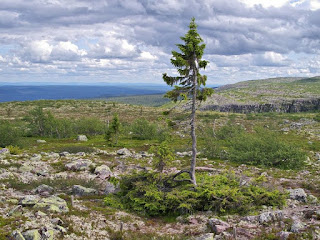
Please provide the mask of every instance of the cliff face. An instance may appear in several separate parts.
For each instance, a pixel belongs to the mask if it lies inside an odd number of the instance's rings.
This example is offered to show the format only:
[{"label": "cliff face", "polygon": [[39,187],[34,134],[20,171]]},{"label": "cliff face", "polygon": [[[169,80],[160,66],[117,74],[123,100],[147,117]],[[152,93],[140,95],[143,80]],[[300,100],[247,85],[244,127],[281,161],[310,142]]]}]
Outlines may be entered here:
[{"label": "cliff face", "polygon": [[224,112],[245,113],[251,113],[274,112],[281,112],[286,113],[303,112],[320,110],[320,98],[315,99],[298,99],[290,101],[276,103],[260,104],[237,104],[215,105],[207,105],[199,109],[208,110]]}]

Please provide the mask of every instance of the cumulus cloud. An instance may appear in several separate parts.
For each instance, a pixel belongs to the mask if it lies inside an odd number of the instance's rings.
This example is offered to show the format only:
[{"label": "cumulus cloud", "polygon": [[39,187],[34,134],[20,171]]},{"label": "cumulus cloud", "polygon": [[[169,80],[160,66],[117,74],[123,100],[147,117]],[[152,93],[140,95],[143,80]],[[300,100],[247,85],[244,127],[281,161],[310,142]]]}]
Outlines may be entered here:
[{"label": "cumulus cloud", "polygon": [[175,73],[174,69],[170,63],[171,51],[177,49],[176,44],[181,42],[180,37],[186,33],[191,17],[196,17],[199,32],[207,45],[204,57],[211,62],[205,72],[208,76],[211,83],[230,82],[249,79],[282,76],[320,75],[319,65],[320,41],[320,2],[316,0],[205,0],[201,1],[195,0],[134,0],[130,1],[120,0],[92,0],[2,0],[0,7],[0,66],[2,70],[0,81],[22,79],[17,75],[20,70],[28,80],[35,76],[46,81],[46,79],[70,79],[70,74],[76,79],[96,81],[115,79],[125,81],[161,81],[162,72]]}]

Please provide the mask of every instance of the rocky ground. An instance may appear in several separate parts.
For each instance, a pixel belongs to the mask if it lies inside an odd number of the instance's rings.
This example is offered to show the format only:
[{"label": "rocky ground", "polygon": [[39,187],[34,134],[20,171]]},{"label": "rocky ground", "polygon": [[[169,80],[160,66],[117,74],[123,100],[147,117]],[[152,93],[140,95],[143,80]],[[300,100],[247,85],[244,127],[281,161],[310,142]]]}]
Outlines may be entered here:
[{"label": "rocky ground", "polygon": [[[103,199],[105,195],[117,191],[117,185],[109,181],[110,177],[117,177],[133,170],[144,171],[149,171],[153,158],[152,154],[125,149],[112,152],[97,149],[89,154],[82,152],[71,154],[67,152],[49,152],[31,153],[25,152],[19,155],[12,155],[7,149],[2,149],[0,155],[0,239],[32,240],[41,239],[123,239],[117,238],[117,234],[123,235],[124,239],[195,239],[201,240],[214,239],[320,239],[320,205],[318,200],[311,190],[300,188],[301,184],[305,179],[318,180],[313,176],[320,176],[316,166],[314,172],[302,171],[293,176],[281,176],[275,181],[276,176],[282,173],[267,172],[255,167],[239,166],[232,169],[237,173],[242,174],[247,171],[256,174],[264,175],[270,183],[274,182],[275,186],[287,186],[288,195],[287,206],[282,209],[274,209],[266,207],[261,211],[248,216],[229,215],[220,217],[209,211],[186,216],[181,216],[169,221],[163,219],[143,217],[133,213],[121,211],[104,206]],[[219,174],[226,165],[219,163],[215,174]],[[189,156],[188,152],[177,153],[177,159]],[[315,152],[315,157],[320,158],[320,154]],[[36,144],[47,144],[44,140]],[[175,171],[178,169],[174,168],[167,171]],[[208,162],[207,167],[213,167]],[[203,160],[204,167],[207,161]]]}]

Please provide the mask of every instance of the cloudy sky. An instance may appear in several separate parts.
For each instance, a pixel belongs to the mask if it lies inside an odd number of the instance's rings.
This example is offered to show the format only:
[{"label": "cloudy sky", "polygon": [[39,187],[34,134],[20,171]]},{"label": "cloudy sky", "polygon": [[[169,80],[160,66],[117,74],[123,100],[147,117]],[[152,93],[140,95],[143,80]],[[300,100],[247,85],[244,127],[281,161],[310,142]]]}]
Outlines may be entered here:
[{"label": "cloudy sky", "polygon": [[180,43],[180,37],[186,33],[191,17],[195,16],[198,26],[198,31],[207,45],[205,51],[204,59],[209,60],[210,64],[204,72],[208,77],[209,84],[223,84],[252,79],[286,76],[311,76],[320,75],[320,0],[0,0],[0,82],[125,82],[162,83],[162,73],[174,74],[175,70],[170,64],[171,51],[176,49],[175,44]]}]

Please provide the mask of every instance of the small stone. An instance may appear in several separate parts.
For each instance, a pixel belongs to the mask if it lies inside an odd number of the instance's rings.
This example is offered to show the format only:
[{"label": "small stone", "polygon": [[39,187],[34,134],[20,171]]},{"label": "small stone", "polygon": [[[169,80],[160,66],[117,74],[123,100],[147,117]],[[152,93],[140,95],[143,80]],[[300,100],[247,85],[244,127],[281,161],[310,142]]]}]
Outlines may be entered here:
[{"label": "small stone", "polygon": [[46,140],[39,140],[41,139],[37,140],[37,143],[46,143]]},{"label": "small stone", "polygon": [[42,195],[48,195],[53,193],[54,191],[54,189],[50,186],[43,184],[39,186],[35,189],[35,193]]},{"label": "small stone", "polygon": [[77,140],[78,141],[88,141],[88,137],[87,139],[86,135],[78,135]]},{"label": "small stone", "polygon": [[209,226],[215,234],[219,234],[225,231],[229,228],[231,227],[228,223],[223,221],[219,219],[214,218],[210,218],[208,222]]},{"label": "small stone", "polygon": [[10,154],[10,150],[7,148],[3,148],[1,149],[0,150],[0,155],[3,155]]},{"label": "small stone", "polygon": [[307,195],[304,190],[305,189],[299,188],[297,189],[290,189],[288,190],[290,194],[290,199],[297,200],[301,202],[307,202]]},{"label": "small stone", "polygon": [[63,227],[59,225],[55,226],[56,231],[57,230],[62,234],[66,234],[67,232],[67,230]]},{"label": "small stone", "polygon": [[55,225],[62,225],[65,223],[59,218],[53,218],[52,220],[51,218],[51,223]]},{"label": "small stone", "polygon": [[30,157],[30,161],[40,161],[42,157],[40,154],[33,154],[31,158]]},{"label": "small stone", "polygon": [[58,154],[62,157],[64,157],[71,155],[69,154],[71,153],[65,151]]},{"label": "small stone", "polygon": [[72,189],[72,193],[79,196],[86,196],[93,195],[97,194],[97,190],[91,188],[87,188],[79,185],[74,185]]},{"label": "small stone", "polygon": [[25,239],[26,240],[40,240],[41,238],[41,236],[38,230],[36,229],[32,230],[29,230],[25,232],[22,233],[22,234]]},{"label": "small stone", "polygon": [[194,239],[196,240],[213,240],[214,238],[214,234],[212,233],[206,233],[208,234],[204,234],[199,236]]},{"label": "small stone", "polygon": [[300,230],[304,228],[304,225],[299,221],[294,221],[290,229],[291,232],[296,233],[300,232]]},{"label": "small stone", "polygon": [[311,194],[309,196],[308,194],[307,200],[308,198],[308,202],[314,204],[318,203],[318,198]]},{"label": "small stone", "polygon": [[105,193],[106,194],[111,194],[116,193],[120,191],[119,184],[118,185],[114,185],[114,184],[110,182],[106,182]]},{"label": "small stone", "polygon": [[279,231],[279,235],[278,233],[280,240],[287,240],[289,237],[291,233],[290,232],[282,231],[280,233]]}]

